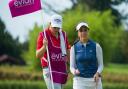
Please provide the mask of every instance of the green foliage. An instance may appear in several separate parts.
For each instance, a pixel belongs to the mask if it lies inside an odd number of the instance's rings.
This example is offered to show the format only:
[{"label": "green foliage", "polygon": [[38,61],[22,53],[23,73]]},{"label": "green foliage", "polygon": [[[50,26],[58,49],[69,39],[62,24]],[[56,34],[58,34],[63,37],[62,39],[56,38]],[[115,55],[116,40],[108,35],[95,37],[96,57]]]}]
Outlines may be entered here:
[{"label": "green foliage", "polygon": [[76,10],[72,10],[68,11],[63,14],[64,21],[62,22],[64,23],[63,26],[64,29],[62,30],[65,30],[67,33],[69,42],[72,44],[73,44],[73,43],[77,38],[77,34],[76,29],[75,29],[77,24],[79,23],[77,22],[84,21],[85,21],[85,17],[83,15],[82,8],[80,5],[77,9],[76,7]]},{"label": "green foliage", "polygon": [[[0,20],[0,30],[3,30],[5,29],[5,25],[1,19]],[[3,31],[1,31],[1,32],[2,32]],[[2,35],[2,34],[1,33],[1,35]]]},{"label": "green foliage", "polygon": [[63,26],[68,34],[68,37],[71,44],[73,44],[74,41],[77,37],[77,32],[75,30],[76,26],[79,22],[83,21],[88,23],[90,28],[90,37],[97,42],[100,43],[101,46],[103,50],[104,58],[104,63],[106,64],[112,60],[112,57],[111,57],[114,51],[120,36],[123,34],[121,34],[122,30],[122,27],[118,26],[115,25],[114,20],[115,18],[111,15],[111,11],[106,11],[102,13],[96,11],[86,12],[86,13],[82,11],[81,7],[80,6],[74,10],[66,12],[63,14],[64,20],[64,24]]},{"label": "green foliage", "polygon": [[30,31],[29,34],[28,46],[29,45],[28,51],[25,51],[22,56],[23,56],[26,61],[27,61],[28,65],[30,65],[32,69],[35,69],[40,70],[41,68],[41,66],[40,59],[37,59],[36,56],[36,45],[37,39],[39,32],[43,31],[42,30],[42,27],[38,27],[36,24],[33,29],[33,30]]},{"label": "green foliage", "polygon": [[114,23],[114,17],[111,16],[111,12],[109,11],[107,11],[103,13],[102,14],[97,12],[98,13],[92,13],[90,16],[89,13],[87,17],[90,17],[88,18],[87,19],[90,24],[91,22],[90,26],[91,30],[90,31],[90,35],[95,41],[99,42],[102,48],[103,48],[104,58],[104,63],[106,64],[112,60],[112,56],[115,51],[115,48],[119,40],[119,38],[122,34],[122,28],[120,26],[116,26]]},{"label": "green foliage", "polygon": [[[81,5],[82,9],[83,7],[83,12],[87,11],[86,10],[90,11],[94,10],[98,11],[103,12],[107,10],[111,10],[112,11],[112,15],[116,17],[114,20],[114,22],[118,25],[122,24],[121,23],[121,21],[123,18],[127,18],[127,15],[123,16],[125,15],[122,15],[122,13],[119,13],[118,9],[116,9],[112,6],[117,6],[123,3],[128,3],[128,1],[126,0],[77,0],[77,2],[75,5],[74,3],[72,9],[73,9],[78,6]],[[73,2],[75,0],[71,0],[73,4]]]},{"label": "green foliage", "polygon": [[18,61],[22,61],[21,56],[20,57],[22,50],[21,46],[22,48],[22,46],[19,42],[19,38],[13,39],[13,38],[9,32],[5,29],[5,25],[4,24],[1,20],[0,18],[0,55],[6,54],[7,55],[14,57],[21,60],[16,60]]},{"label": "green foliage", "polygon": [[113,53],[113,58],[112,62],[117,63],[119,63],[128,64],[128,39],[127,41],[128,35],[128,31],[126,31],[128,30],[124,31],[123,30],[122,35],[119,39],[118,45],[116,46],[116,50],[114,54]]}]

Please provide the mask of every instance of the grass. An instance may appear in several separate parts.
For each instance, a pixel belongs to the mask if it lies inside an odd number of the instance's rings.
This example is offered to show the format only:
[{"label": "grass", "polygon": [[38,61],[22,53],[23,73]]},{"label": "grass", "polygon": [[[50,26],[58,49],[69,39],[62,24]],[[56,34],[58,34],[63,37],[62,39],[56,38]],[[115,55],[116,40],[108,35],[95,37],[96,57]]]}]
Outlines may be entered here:
[{"label": "grass", "polygon": [[46,87],[44,83],[42,82],[44,81],[22,81],[24,80],[20,81],[21,80],[17,81],[19,80],[13,80],[9,81],[7,80],[3,80],[5,81],[0,81],[0,89],[46,89]]},{"label": "grass", "polygon": [[[2,65],[4,66],[0,66],[0,71],[4,72],[8,72],[19,73],[31,73],[42,74],[42,71],[37,71],[33,70],[28,67],[24,66],[11,66],[11,67],[7,65],[6,66]],[[107,73],[111,73],[124,74],[128,74],[128,63],[127,65],[125,64],[126,65],[122,64],[110,64],[106,66],[105,65],[103,72],[103,74]]]},{"label": "grass", "polygon": [[128,74],[128,64],[109,64],[109,65],[105,67],[103,72],[104,72],[107,73],[105,72],[111,73],[124,74]]},{"label": "grass", "polygon": [[[124,74],[128,74],[128,64],[107,64],[109,65],[105,66],[103,72],[115,73]],[[7,65],[6,66],[2,65],[4,66],[0,66],[0,71],[9,72],[13,72],[11,71],[16,72],[23,72],[21,73],[26,72],[24,73],[28,72],[27,73],[35,72],[35,70],[30,69],[30,67],[22,66],[11,66],[11,67]],[[42,71],[38,72],[40,71],[37,72],[37,70],[36,73],[42,73]]]},{"label": "grass", "polygon": [[[9,81],[7,80],[1,81],[0,79],[0,89],[47,89],[45,83],[42,81],[21,81],[13,80]],[[127,84],[119,83],[103,83],[103,89],[128,89],[128,85]],[[73,89],[72,86],[72,81],[68,81],[68,82],[64,87],[64,89]]]},{"label": "grass", "polygon": [[[109,65],[104,67],[103,74],[102,73],[103,77],[103,83],[104,89],[128,89],[128,84],[127,86],[128,80],[128,65],[116,64],[109,64]],[[13,88],[8,88],[11,89],[32,89],[34,88],[29,88],[29,87],[33,87],[30,85],[34,85],[32,86],[35,87],[40,87],[35,89],[46,89],[46,86],[43,80],[42,79],[40,80],[35,79],[34,81],[28,80],[21,80],[15,79],[17,80],[13,79],[9,80],[8,79],[2,80],[0,78],[0,86],[6,87],[7,88],[0,88],[1,89],[8,89],[6,86],[6,85],[10,87],[10,86]],[[11,77],[14,74],[18,75],[18,77],[22,77],[22,74],[27,74],[34,78],[38,77],[39,75],[41,78],[42,74],[42,71],[39,72],[39,71],[30,70],[28,67],[12,66],[13,67],[7,66],[0,66],[0,73],[4,72],[6,75]],[[72,75],[70,73],[68,81],[64,88],[65,89],[72,89],[72,85],[73,81],[72,79]],[[14,88],[14,85],[16,85],[20,88]],[[23,88],[23,86],[25,87],[26,85],[26,88]],[[11,75],[11,76],[9,75],[10,73]],[[19,75],[20,73],[21,75]]]}]

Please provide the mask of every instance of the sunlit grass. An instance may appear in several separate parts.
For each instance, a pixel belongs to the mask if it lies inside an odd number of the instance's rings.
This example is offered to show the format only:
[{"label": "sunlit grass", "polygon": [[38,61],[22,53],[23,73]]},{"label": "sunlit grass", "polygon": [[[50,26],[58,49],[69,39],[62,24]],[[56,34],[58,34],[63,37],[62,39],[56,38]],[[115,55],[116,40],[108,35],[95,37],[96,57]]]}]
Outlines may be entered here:
[{"label": "sunlit grass", "polygon": [[[0,89],[47,89],[44,81],[23,81],[13,80],[9,81],[7,80],[3,80],[5,81],[0,81]],[[103,89],[128,89],[128,85],[127,84],[119,83],[108,83],[104,82],[103,85]],[[64,89],[73,89],[72,86],[73,88],[72,83],[72,81],[68,81],[68,82],[64,87]]]},{"label": "sunlit grass", "polygon": [[[7,84],[8,86],[12,86],[16,84],[17,84],[19,88],[20,87],[24,86],[25,83],[28,88],[31,85],[38,86],[42,88],[40,89],[46,89],[46,86],[44,81],[43,80],[42,75],[42,71],[31,70],[30,67],[24,66],[20,67],[22,66],[11,66],[5,65],[7,66],[0,66],[0,73],[1,73],[5,74],[4,78],[6,79],[4,80],[0,80],[1,87],[4,83],[5,86]],[[102,82],[103,82],[104,89],[128,89],[128,84],[127,86],[128,78],[128,65],[114,64],[110,64],[106,66],[105,66],[102,74],[103,78]],[[65,86],[64,89],[72,89],[73,81],[73,77],[71,73],[70,72],[68,79],[68,81]],[[23,79],[24,80],[20,79],[22,80],[16,79],[22,77],[25,76],[26,79],[25,80]],[[26,76],[31,76],[29,77],[33,79],[26,78]],[[38,78],[39,77],[42,79],[38,80]],[[22,88],[21,88],[19,89],[24,89]],[[7,77],[8,75],[8,79]],[[9,89],[11,89],[10,87]],[[15,89],[17,89],[16,87]],[[5,81],[6,80],[8,81]]]},{"label": "sunlit grass", "polygon": [[106,66],[105,67],[103,72],[104,72],[107,73],[105,72],[112,73],[124,74],[128,74],[128,64],[110,64]]}]

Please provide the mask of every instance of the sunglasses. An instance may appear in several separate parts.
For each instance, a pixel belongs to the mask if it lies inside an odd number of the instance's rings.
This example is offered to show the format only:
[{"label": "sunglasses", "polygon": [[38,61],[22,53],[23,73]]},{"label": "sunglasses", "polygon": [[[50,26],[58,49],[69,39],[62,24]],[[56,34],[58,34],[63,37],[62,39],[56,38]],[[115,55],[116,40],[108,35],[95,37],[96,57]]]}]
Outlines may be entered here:
[{"label": "sunglasses", "polygon": [[54,29],[59,30],[61,28],[55,27],[53,27]]}]

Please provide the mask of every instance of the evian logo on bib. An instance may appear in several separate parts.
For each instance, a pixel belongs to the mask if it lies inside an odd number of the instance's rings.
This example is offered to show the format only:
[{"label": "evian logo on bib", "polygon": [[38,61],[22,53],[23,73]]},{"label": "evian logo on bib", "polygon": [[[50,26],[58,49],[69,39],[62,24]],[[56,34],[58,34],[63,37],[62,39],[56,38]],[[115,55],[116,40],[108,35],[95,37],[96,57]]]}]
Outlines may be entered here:
[{"label": "evian logo on bib", "polygon": [[51,53],[51,57],[52,61],[66,61],[65,58],[66,57],[62,57],[62,53],[57,54],[53,53]]},{"label": "evian logo on bib", "polygon": [[14,2],[14,6],[18,8],[19,7],[21,7],[34,4],[34,0],[15,0]]},{"label": "evian logo on bib", "polygon": [[26,14],[34,12],[41,9],[41,5],[40,0],[10,0],[9,5],[12,17],[14,17]]}]

